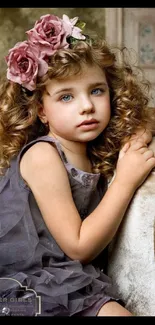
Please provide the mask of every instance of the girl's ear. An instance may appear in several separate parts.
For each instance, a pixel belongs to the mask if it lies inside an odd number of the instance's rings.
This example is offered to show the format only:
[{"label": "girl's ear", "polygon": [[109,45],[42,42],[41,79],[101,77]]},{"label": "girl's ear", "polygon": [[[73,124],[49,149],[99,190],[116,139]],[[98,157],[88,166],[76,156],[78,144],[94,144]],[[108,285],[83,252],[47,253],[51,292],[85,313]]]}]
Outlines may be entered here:
[{"label": "girl's ear", "polygon": [[48,123],[47,118],[44,112],[44,108],[40,105],[38,111],[38,116],[41,121],[43,124],[47,124]]}]

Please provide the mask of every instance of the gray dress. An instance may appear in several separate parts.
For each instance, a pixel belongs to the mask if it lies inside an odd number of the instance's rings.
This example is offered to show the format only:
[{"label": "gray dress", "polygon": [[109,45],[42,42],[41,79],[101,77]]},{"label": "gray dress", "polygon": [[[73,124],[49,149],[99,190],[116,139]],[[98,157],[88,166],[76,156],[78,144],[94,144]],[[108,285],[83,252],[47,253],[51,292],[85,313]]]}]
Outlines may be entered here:
[{"label": "gray dress", "polygon": [[116,295],[115,290],[108,276],[103,273],[104,257],[104,252],[90,263],[86,265],[82,265],[78,260],[72,260],[63,252],[50,233],[47,228],[42,217],[33,194],[20,175],[19,166],[19,162],[22,156],[28,148],[39,141],[54,143],[58,151],[67,171],[74,201],[78,211],[82,219],[91,213],[98,204],[106,191],[106,184],[101,186],[100,178],[100,174],[87,173],[76,168],[68,162],[59,142],[55,139],[48,136],[44,136],[35,140],[24,146],[17,158],[11,161],[11,165],[0,179],[0,314],[5,313],[7,309],[9,314],[16,315],[15,306],[19,313],[20,306],[20,302],[27,307],[22,311],[23,315],[50,316],[94,315],[96,315],[97,311],[106,301],[119,299]]}]

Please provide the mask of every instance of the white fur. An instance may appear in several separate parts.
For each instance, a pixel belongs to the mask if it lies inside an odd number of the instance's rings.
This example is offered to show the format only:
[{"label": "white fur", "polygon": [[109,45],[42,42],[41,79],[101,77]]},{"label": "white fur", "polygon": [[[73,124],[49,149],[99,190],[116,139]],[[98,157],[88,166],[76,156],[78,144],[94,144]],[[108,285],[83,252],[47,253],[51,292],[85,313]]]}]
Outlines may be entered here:
[{"label": "white fur", "polygon": [[[108,274],[116,284],[118,292],[126,304],[126,308],[136,315],[141,316],[155,316],[155,239],[155,170],[152,171],[148,178],[136,192],[134,197],[128,209],[119,229],[115,237],[109,246]],[[155,137],[150,146],[155,151]]]}]

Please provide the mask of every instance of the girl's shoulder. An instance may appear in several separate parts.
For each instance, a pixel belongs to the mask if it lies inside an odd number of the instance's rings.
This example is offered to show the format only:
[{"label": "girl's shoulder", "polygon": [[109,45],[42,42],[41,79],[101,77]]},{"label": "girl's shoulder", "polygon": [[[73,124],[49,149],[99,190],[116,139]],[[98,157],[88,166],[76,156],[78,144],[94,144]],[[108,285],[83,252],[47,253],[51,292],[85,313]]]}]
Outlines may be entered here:
[{"label": "girl's shoulder", "polygon": [[43,136],[36,138],[37,139],[31,141],[25,145],[23,147],[19,153],[17,159],[18,165],[22,157],[28,149],[29,149],[36,144],[39,144],[41,142],[54,144],[54,145],[57,150],[59,154],[62,159],[62,160],[66,160],[65,159],[64,155],[61,149],[60,143],[59,142],[56,138],[46,135],[47,136]]},{"label": "girl's shoulder", "polygon": [[36,139],[31,141],[23,146],[18,155],[11,160],[10,165],[5,171],[3,175],[1,176],[0,177],[0,193],[5,190],[3,189],[6,187],[9,191],[9,186],[7,186],[7,184],[11,184],[13,178],[14,186],[14,188],[25,188],[26,190],[30,190],[29,189],[27,185],[23,179],[20,173],[20,170],[19,165],[22,157],[27,150],[35,144],[39,142],[43,142],[54,143],[60,154],[61,155],[62,155],[61,152],[59,145],[56,139],[53,138],[48,136],[41,136],[43,137],[39,137]]}]

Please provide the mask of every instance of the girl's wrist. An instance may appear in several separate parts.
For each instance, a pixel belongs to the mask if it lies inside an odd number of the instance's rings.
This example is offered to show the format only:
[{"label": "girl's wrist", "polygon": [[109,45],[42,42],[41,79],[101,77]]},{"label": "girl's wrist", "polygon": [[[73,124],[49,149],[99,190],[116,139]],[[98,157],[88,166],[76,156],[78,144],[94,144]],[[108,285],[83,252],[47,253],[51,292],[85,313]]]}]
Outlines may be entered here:
[{"label": "girl's wrist", "polygon": [[133,182],[129,182],[123,179],[122,181],[119,176],[118,178],[117,175],[116,175],[114,179],[113,183],[118,189],[118,193],[120,193],[120,194],[125,192],[129,194],[129,195],[133,195],[136,189],[136,187],[134,183]]}]

